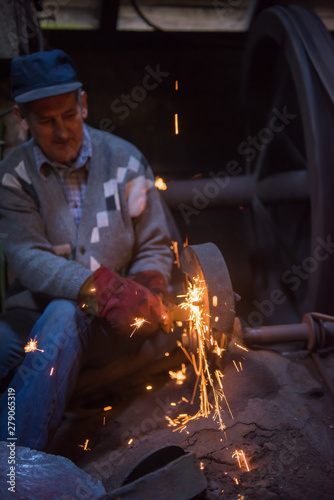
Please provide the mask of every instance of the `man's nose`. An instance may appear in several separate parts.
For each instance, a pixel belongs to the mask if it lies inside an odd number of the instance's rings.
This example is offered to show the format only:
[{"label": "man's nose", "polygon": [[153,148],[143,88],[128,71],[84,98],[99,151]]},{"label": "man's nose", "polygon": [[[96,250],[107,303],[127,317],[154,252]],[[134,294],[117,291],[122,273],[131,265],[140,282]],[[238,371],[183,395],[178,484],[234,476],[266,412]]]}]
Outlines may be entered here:
[{"label": "man's nose", "polygon": [[65,124],[63,120],[61,119],[57,120],[55,120],[54,125],[54,132],[57,137],[62,139],[66,139],[68,136],[68,132]]}]

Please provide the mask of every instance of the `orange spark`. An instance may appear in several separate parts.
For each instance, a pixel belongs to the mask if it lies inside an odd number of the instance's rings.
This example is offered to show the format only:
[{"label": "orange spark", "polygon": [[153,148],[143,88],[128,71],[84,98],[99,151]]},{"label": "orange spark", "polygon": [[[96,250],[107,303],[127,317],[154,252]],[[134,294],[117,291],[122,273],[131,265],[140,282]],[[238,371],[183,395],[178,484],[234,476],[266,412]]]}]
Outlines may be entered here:
[{"label": "orange spark", "polygon": [[163,179],[162,178],[157,176],[155,179],[155,187],[160,190],[167,190],[167,186]]},{"label": "orange spark", "polygon": [[83,447],[84,451],[91,451],[90,447],[89,449],[88,446],[89,439],[87,439],[86,438],[85,443],[84,445],[78,445],[79,447]]},{"label": "orange spark", "polygon": [[178,242],[176,241],[172,241],[172,245],[171,248],[173,251],[175,255],[175,262],[177,266],[177,267],[179,270],[181,266],[180,262],[178,246]]},{"label": "orange spark", "polygon": [[176,384],[181,386],[186,378],[186,367],[184,363],[182,363],[182,365],[181,370],[175,372],[173,371],[169,371],[169,375],[172,380],[176,380]]},{"label": "orange spark", "polygon": [[235,367],[237,371],[238,373],[239,371],[238,366],[237,365],[235,361],[236,360],[232,360]]},{"label": "orange spark", "polygon": [[[189,421],[197,419],[201,417],[208,417],[214,407],[214,414],[213,418],[219,420],[219,429],[224,430],[226,426],[222,423],[220,401],[224,399],[233,418],[224,393],[221,380],[223,376],[220,371],[216,371],[216,376],[220,388],[216,390],[212,376],[210,372],[207,356],[206,347],[208,341],[215,345],[211,340],[211,336],[207,318],[203,307],[206,290],[203,283],[198,276],[189,281],[186,294],[178,297],[184,297],[184,302],[181,303],[179,307],[187,310],[189,314],[189,329],[197,334],[198,344],[196,356],[193,353],[189,354],[185,348],[178,342],[179,345],[192,365],[197,376],[193,392],[191,403],[193,403],[197,387],[199,387],[200,393],[200,409],[195,416],[181,415],[173,421],[178,425],[182,425],[182,430]],[[208,396],[208,388],[210,385],[213,392],[214,400],[214,406],[210,403]]]},{"label": "orange spark", "polygon": [[242,346],[237,343],[234,344],[241,349],[242,349],[248,352],[248,349],[243,346]]},{"label": "orange spark", "polygon": [[105,406],[103,410],[105,411],[108,411],[112,409],[112,406],[106,406],[106,408]]},{"label": "orange spark", "polygon": [[214,340],[213,344],[213,348],[212,352],[216,354],[217,354],[217,356],[221,357],[222,353],[226,351],[226,349],[219,346],[216,340],[215,342]]},{"label": "orange spark", "polygon": [[177,425],[177,423],[168,416],[166,414],[165,418],[168,422],[168,426],[170,427],[171,426],[176,427]]},{"label": "orange spark", "polygon": [[54,371],[54,367],[52,367],[50,373],[50,375],[51,377]]},{"label": "orange spark", "polygon": [[175,117],[175,135],[178,135],[179,133],[178,115],[176,112]]},{"label": "orange spark", "polygon": [[30,339],[24,348],[25,352],[32,352],[37,350],[41,352],[44,352],[44,350],[40,349],[37,348],[37,344],[36,335],[34,339]]},{"label": "orange spark", "polygon": [[149,386],[146,386],[146,390],[149,390],[147,391],[152,390],[152,386],[151,385],[147,385]]},{"label": "orange spark", "polygon": [[248,472],[250,471],[247,460],[245,454],[243,450],[235,450],[234,455],[233,453],[232,458],[235,458],[236,456],[239,466],[239,468],[242,468],[241,460],[242,458],[245,467]]},{"label": "orange spark", "polygon": [[134,323],[129,326],[134,327],[135,327],[130,336],[130,337],[145,323],[149,323],[148,321],[143,318],[139,318],[135,317],[134,319]]},{"label": "orange spark", "polygon": [[128,445],[131,445],[133,441],[133,438],[132,438],[128,441]]}]

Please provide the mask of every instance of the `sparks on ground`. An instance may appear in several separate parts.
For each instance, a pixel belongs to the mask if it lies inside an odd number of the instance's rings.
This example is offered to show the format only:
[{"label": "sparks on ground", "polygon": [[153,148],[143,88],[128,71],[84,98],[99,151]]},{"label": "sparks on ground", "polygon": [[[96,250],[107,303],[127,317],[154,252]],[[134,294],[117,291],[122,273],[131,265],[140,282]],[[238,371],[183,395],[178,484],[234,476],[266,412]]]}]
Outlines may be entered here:
[{"label": "sparks on ground", "polygon": [[247,471],[249,472],[250,469],[249,468],[247,460],[245,454],[243,450],[238,450],[236,449],[232,456],[232,458],[237,458],[238,464],[239,464],[239,468],[242,468],[242,461]]},{"label": "sparks on ground", "polygon": [[182,363],[182,365],[181,370],[175,372],[173,371],[169,371],[169,375],[172,380],[176,380],[176,384],[181,386],[186,378],[186,367],[184,363]]}]

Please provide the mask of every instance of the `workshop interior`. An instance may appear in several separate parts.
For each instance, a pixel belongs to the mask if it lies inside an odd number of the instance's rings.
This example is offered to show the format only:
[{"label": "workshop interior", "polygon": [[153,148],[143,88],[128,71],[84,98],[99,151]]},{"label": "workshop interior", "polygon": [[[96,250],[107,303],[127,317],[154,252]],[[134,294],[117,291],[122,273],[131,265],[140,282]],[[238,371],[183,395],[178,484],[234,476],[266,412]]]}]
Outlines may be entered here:
[{"label": "workshop interior", "polygon": [[[10,62],[16,56],[60,48],[71,56],[88,97],[87,124],[129,140],[143,152],[154,174],[172,237],[174,259],[171,291],[176,301],[168,312],[171,353],[159,352],[159,361],[151,365],[145,355],[140,359],[124,358],[118,367],[83,371],[69,408],[46,453],[23,448],[16,451],[18,498],[41,498],[189,500],[194,499],[332,499],[334,447],[334,45],[334,3],[328,0],[179,0],[2,0],[0,15],[0,159],[29,138],[15,120],[9,80]],[[11,278],[3,251],[1,255],[1,303]],[[0,491],[7,493],[5,480],[1,480]],[[6,457],[5,443],[1,443],[0,455]]]}]

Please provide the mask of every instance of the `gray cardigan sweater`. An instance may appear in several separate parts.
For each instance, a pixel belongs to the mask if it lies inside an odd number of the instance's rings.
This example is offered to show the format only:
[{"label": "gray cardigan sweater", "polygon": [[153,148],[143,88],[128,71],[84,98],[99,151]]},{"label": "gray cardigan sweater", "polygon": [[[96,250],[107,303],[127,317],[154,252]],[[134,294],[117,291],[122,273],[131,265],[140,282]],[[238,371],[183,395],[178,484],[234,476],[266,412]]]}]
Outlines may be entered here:
[{"label": "gray cardigan sweater", "polygon": [[17,278],[4,304],[7,309],[19,307],[42,310],[52,298],[76,299],[80,287],[86,278],[102,264],[122,274],[130,274],[140,271],[153,269],[158,270],[169,280],[173,258],[170,246],[170,239],[163,209],[160,202],[159,194],[154,186],[154,177],[145,159],[135,146],[111,134],[87,127],[92,141],[92,157],[90,161],[86,192],[79,227],[75,224],[61,186],[52,168],[47,169],[45,177],[41,175],[36,166],[34,152],[35,143],[33,139],[17,148],[0,163],[0,233],[7,260]]}]

